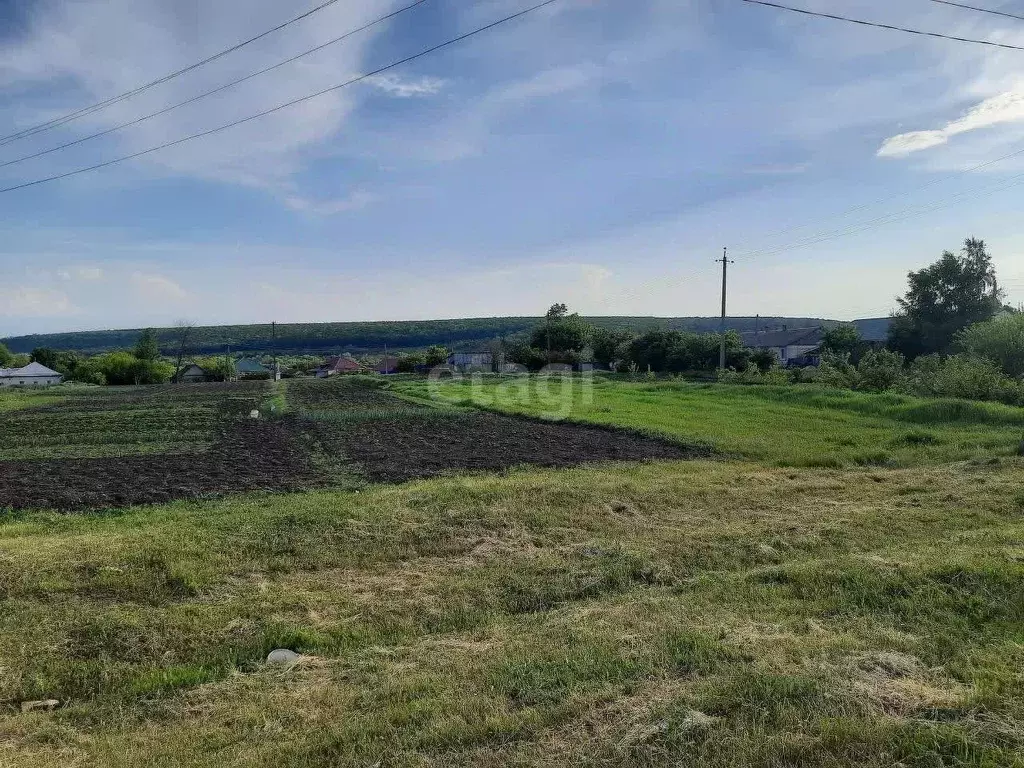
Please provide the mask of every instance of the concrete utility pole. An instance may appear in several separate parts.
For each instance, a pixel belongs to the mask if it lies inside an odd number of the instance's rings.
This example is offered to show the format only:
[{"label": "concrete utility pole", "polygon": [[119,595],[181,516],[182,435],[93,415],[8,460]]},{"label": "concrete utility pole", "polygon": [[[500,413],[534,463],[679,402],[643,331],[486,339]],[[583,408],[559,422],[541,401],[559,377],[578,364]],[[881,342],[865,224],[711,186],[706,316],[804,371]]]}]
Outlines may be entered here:
[{"label": "concrete utility pole", "polygon": [[275,382],[279,380],[279,370],[276,346],[276,321],[272,321],[272,353],[273,367],[272,378]]},{"label": "concrete utility pole", "polygon": [[729,263],[736,263],[730,261],[727,257],[727,248],[723,248],[723,257],[715,262],[719,261],[723,264],[722,275],[722,300],[721,305],[720,338],[720,362],[719,366],[720,370],[724,370],[726,366],[726,342],[725,338],[726,328],[727,294],[727,267]]}]

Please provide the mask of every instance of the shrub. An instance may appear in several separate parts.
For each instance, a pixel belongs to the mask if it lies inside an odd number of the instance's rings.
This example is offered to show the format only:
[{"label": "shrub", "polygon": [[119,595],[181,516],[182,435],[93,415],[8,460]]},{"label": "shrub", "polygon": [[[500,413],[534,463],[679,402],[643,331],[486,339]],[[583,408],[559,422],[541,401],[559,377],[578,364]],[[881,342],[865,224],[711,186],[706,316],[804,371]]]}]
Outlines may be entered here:
[{"label": "shrub", "polygon": [[857,389],[873,392],[895,391],[905,391],[907,383],[907,378],[904,372],[904,358],[902,354],[888,350],[869,350],[863,357],[857,367],[858,380],[856,384]]},{"label": "shrub", "polygon": [[1004,375],[997,364],[991,361],[966,355],[952,355],[933,374],[927,386],[928,393],[941,396],[981,400],[994,400],[1013,405],[1024,403],[1024,387],[1020,382],[1010,379]]},{"label": "shrub", "polygon": [[822,355],[817,377],[817,381],[825,386],[842,389],[855,389],[859,380],[858,372],[854,366],[849,363],[849,353],[836,354],[825,351]]},{"label": "shrub", "polygon": [[718,372],[718,381],[725,383],[752,384],[761,385],[785,385],[793,382],[789,371],[777,365],[772,367],[765,371],[761,371],[757,366],[752,365],[742,371],[730,369]]},{"label": "shrub", "polygon": [[1024,377],[1024,314],[1017,313],[969,326],[956,337],[956,345],[968,355],[988,360],[998,365],[1002,372],[1011,377]]}]

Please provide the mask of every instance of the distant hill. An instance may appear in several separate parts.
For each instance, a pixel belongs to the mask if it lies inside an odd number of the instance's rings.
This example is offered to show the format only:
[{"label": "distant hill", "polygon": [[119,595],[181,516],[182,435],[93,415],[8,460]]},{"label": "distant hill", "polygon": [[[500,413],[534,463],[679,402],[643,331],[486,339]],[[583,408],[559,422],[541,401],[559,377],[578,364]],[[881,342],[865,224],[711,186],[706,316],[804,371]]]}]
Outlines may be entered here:
[{"label": "distant hill", "polygon": [[[190,355],[220,353],[229,349],[239,352],[264,353],[276,349],[280,354],[377,353],[387,347],[391,350],[418,349],[438,343],[460,351],[486,345],[492,339],[513,337],[524,334],[542,321],[542,317],[500,317],[419,321],[352,322],[278,325],[275,345],[270,324],[198,327],[192,330],[189,345]],[[0,339],[14,353],[27,353],[38,347],[77,351],[90,354],[133,347],[142,329],[124,329],[29,335]],[[599,327],[640,332],[651,329],[672,329],[702,332],[719,330],[719,319],[714,317],[589,317],[588,321]],[[839,321],[816,318],[769,317],[735,317],[727,319],[727,327],[739,331],[826,326],[835,326]],[[176,351],[179,331],[172,328],[157,329],[162,351],[170,355]]]}]

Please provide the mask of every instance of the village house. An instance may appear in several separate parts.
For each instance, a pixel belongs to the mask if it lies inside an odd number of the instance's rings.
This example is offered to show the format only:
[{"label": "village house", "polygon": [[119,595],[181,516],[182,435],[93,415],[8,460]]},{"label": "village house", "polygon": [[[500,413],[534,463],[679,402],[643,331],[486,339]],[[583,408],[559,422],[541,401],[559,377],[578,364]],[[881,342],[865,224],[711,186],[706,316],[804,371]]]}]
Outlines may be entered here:
[{"label": "village house", "polygon": [[398,358],[392,355],[385,355],[378,363],[375,367],[375,371],[380,374],[392,374],[398,372]]},{"label": "village house", "polygon": [[0,369],[0,387],[31,386],[51,386],[61,384],[64,376],[36,362],[31,362],[28,366],[16,369]]},{"label": "village house", "polygon": [[235,370],[237,375],[240,379],[255,378],[253,379],[269,378],[271,373],[271,369],[263,365],[255,359],[240,359],[235,364]]},{"label": "village house", "polygon": [[339,356],[327,359],[323,365],[317,369],[316,374],[318,378],[327,378],[334,375],[349,373],[357,373],[362,370],[362,365],[352,357],[346,356]]},{"label": "village house", "polygon": [[461,372],[473,372],[475,371],[484,372],[493,370],[493,355],[489,352],[457,352],[449,355],[448,360],[448,365]]},{"label": "village house", "polygon": [[818,352],[826,331],[820,327],[792,329],[784,329],[741,333],[741,337],[745,348],[774,351],[782,366],[817,365],[819,358]]},{"label": "village house", "polygon": [[207,381],[209,377],[208,372],[197,364],[191,364],[182,371],[178,377],[178,381],[182,383],[199,383]]}]

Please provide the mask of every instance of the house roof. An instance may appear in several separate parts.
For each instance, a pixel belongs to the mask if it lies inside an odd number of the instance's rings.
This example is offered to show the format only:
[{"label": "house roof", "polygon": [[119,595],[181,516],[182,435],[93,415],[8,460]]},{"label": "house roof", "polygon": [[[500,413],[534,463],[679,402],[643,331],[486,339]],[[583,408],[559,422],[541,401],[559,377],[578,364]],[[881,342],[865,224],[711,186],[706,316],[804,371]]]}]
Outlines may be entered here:
[{"label": "house roof", "polygon": [[241,359],[236,361],[235,368],[238,373],[263,373],[270,372],[268,368],[257,361],[252,359]]},{"label": "house roof", "polygon": [[182,370],[182,375],[194,371],[198,372],[205,375],[206,374],[206,370],[197,364],[194,363],[189,365]]},{"label": "house roof", "polygon": [[330,358],[326,360],[322,370],[335,371],[348,371],[362,369],[360,363],[353,358],[344,356]]},{"label": "house roof", "polygon": [[767,347],[780,348],[794,345],[805,346],[817,345],[821,343],[824,333],[823,329],[819,327],[787,330],[772,330],[760,332],[746,332],[741,334],[743,344],[748,347],[763,348]]},{"label": "house roof", "polygon": [[6,369],[0,370],[0,376],[8,377],[29,378],[59,377],[63,375],[38,363],[34,362],[20,369]]}]

